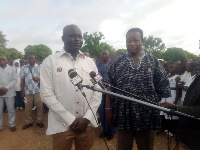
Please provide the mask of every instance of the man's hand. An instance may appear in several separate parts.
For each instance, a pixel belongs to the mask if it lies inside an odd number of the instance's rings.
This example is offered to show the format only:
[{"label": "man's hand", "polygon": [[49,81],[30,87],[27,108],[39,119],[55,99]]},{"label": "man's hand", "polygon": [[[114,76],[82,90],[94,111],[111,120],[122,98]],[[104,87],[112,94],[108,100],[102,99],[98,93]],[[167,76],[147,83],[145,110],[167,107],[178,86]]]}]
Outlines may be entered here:
[{"label": "man's hand", "polygon": [[36,77],[31,78],[36,82],[39,82],[40,80],[40,78]]},{"label": "man's hand", "polygon": [[113,126],[114,124],[114,117],[112,111],[109,109],[104,110],[106,111],[106,117],[108,125]]},{"label": "man's hand", "polygon": [[72,131],[79,133],[81,133],[85,131],[87,127],[87,125],[91,122],[87,119],[85,118],[76,118],[72,124],[70,126]]},{"label": "man's hand", "polygon": [[21,98],[24,99],[25,95],[24,91],[22,89],[21,91]]},{"label": "man's hand", "polygon": [[6,94],[8,90],[7,88],[3,87],[1,87],[0,90],[0,96],[2,96]]},{"label": "man's hand", "polygon": [[176,110],[177,110],[177,106],[168,102],[164,102],[166,103],[158,103],[163,107],[171,109]]}]

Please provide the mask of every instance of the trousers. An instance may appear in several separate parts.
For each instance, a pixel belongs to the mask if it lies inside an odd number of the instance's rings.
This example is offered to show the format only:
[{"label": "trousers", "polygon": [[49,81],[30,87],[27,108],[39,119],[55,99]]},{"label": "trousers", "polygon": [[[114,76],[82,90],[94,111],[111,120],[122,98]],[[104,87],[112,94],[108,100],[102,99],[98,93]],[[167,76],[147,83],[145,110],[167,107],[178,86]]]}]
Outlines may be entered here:
[{"label": "trousers", "polygon": [[4,100],[7,107],[8,113],[9,126],[11,127],[15,126],[15,114],[14,101],[14,97],[0,97],[0,129],[4,128],[3,127],[3,114],[4,102]]}]

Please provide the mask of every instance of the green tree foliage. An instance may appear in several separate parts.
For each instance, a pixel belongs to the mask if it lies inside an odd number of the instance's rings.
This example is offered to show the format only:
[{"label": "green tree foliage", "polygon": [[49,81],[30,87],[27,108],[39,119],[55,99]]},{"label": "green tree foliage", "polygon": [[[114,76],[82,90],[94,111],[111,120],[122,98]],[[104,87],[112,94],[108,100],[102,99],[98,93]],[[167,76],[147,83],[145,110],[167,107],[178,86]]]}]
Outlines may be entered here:
[{"label": "green tree foliage", "polygon": [[184,50],[184,53],[186,57],[186,59],[191,59],[195,60],[198,59],[197,55],[194,54]]},{"label": "green tree foliage", "polygon": [[154,37],[152,36],[147,37],[149,38],[145,37],[144,36],[143,43],[144,48],[143,48],[145,52],[152,53],[156,51],[164,51],[166,49],[165,45],[162,41],[161,38]]},{"label": "green tree foliage", "polygon": [[9,41],[5,39],[5,34],[4,36],[2,31],[0,31],[0,48],[1,50],[6,48],[6,43]]},{"label": "green tree foliage", "polygon": [[116,53],[123,54],[127,52],[127,49],[118,49],[116,52]]},{"label": "green tree foliage", "polygon": [[174,47],[175,48],[167,48],[167,49],[163,55],[164,60],[169,61],[182,61],[186,60],[186,55],[185,57],[184,50],[182,48],[178,48]]},{"label": "green tree foliage", "polygon": [[46,58],[48,56],[52,54],[52,50],[48,47],[45,45],[42,44],[38,45],[28,45],[24,50],[25,54],[24,58],[25,57],[26,60],[28,56],[31,52],[32,53],[35,54],[37,59],[38,60],[42,60]]},{"label": "green tree foliage", "polygon": [[163,59],[164,57],[163,56],[164,52],[162,51],[153,51],[152,54],[153,55],[158,59]]},{"label": "green tree foliage", "polygon": [[81,50],[83,52],[89,52],[91,56],[92,57],[96,57],[94,58],[100,57],[102,51],[104,50],[108,50],[110,53],[111,54],[115,52],[114,48],[105,42],[100,42],[104,39],[105,39],[104,35],[100,32],[96,32],[92,33],[85,32],[84,34],[83,32],[83,37],[85,41],[84,45]]},{"label": "green tree foliage", "polygon": [[15,59],[22,59],[23,58],[23,54],[16,49],[14,48],[9,48],[7,49],[0,49],[0,55],[5,56],[9,59],[12,59],[10,58]]}]

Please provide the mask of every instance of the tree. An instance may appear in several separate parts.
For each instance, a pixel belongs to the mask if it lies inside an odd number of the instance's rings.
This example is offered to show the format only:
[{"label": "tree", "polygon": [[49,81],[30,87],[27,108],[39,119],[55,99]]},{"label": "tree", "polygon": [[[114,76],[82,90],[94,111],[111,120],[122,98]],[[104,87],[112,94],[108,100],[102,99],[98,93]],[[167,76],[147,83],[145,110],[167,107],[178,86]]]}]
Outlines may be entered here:
[{"label": "tree", "polygon": [[185,57],[184,50],[182,48],[178,48],[174,47],[175,48],[166,48],[168,49],[164,52],[163,56],[164,60],[169,61],[182,61],[186,60],[186,55]]},{"label": "tree", "polygon": [[127,51],[127,49],[119,49],[115,52],[121,54],[125,54]]},{"label": "tree", "polygon": [[0,49],[5,49],[6,47],[6,42],[7,42],[9,41],[5,39],[5,34],[4,36],[1,30],[0,33]]},{"label": "tree", "polygon": [[184,53],[186,57],[186,59],[191,59],[195,60],[198,59],[197,55],[196,55],[185,50],[184,49]]},{"label": "tree", "polygon": [[104,50],[108,50],[111,54],[115,52],[114,48],[105,42],[100,42],[104,39],[105,39],[104,35],[100,32],[96,32],[92,33],[85,32],[84,34],[83,32],[83,37],[85,41],[84,45],[81,50],[81,51],[85,52],[89,52],[91,56],[91,57],[95,57],[96,58],[100,56],[102,51]]},{"label": "tree", "polygon": [[7,50],[9,54],[8,58],[17,59],[22,59],[24,57],[23,54],[16,49],[14,48],[8,48]]},{"label": "tree", "polygon": [[23,54],[16,49],[14,48],[9,48],[7,49],[0,49],[0,54],[3,56],[5,56],[9,59],[22,59],[23,58]]},{"label": "tree", "polygon": [[41,44],[39,45],[29,45],[24,49],[25,55],[25,59],[27,59],[29,54],[32,53],[36,55],[37,60],[41,60],[40,61],[44,59],[48,56],[52,54],[52,52],[50,48],[45,45]]},{"label": "tree", "polygon": [[162,51],[153,51],[152,54],[153,55],[158,59],[163,59],[164,57],[163,56],[164,52]]},{"label": "tree", "polygon": [[164,51],[166,48],[164,42],[163,44],[161,38],[157,38],[156,36],[155,38],[152,36],[147,37],[149,38],[145,37],[144,37],[143,41],[144,51],[151,53],[155,52],[156,51]]}]

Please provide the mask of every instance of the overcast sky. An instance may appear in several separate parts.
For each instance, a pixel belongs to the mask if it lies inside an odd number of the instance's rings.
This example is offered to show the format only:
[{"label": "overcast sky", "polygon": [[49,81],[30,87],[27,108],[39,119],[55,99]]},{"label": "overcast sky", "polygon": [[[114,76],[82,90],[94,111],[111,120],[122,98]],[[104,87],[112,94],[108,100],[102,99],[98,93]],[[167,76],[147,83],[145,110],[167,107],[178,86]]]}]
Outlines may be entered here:
[{"label": "overcast sky", "polygon": [[144,36],[148,37],[151,35],[161,38],[166,45],[167,48],[172,47],[179,47],[195,54],[200,54],[199,46],[200,34],[200,0],[0,0],[0,30],[6,35],[6,39],[9,40],[7,47],[10,48],[15,48],[24,53],[24,48],[28,45],[44,44],[51,48],[53,52],[62,50],[63,44],[61,40],[63,26],[70,24],[75,24],[79,26],[83,33],[86,32],[102,32],[104,35],[107,43],[111,45],[116,49],[122,48],[126,48],[125,43],[125,35],[128,29],[135,27],[141,28],[144,32]]}]

